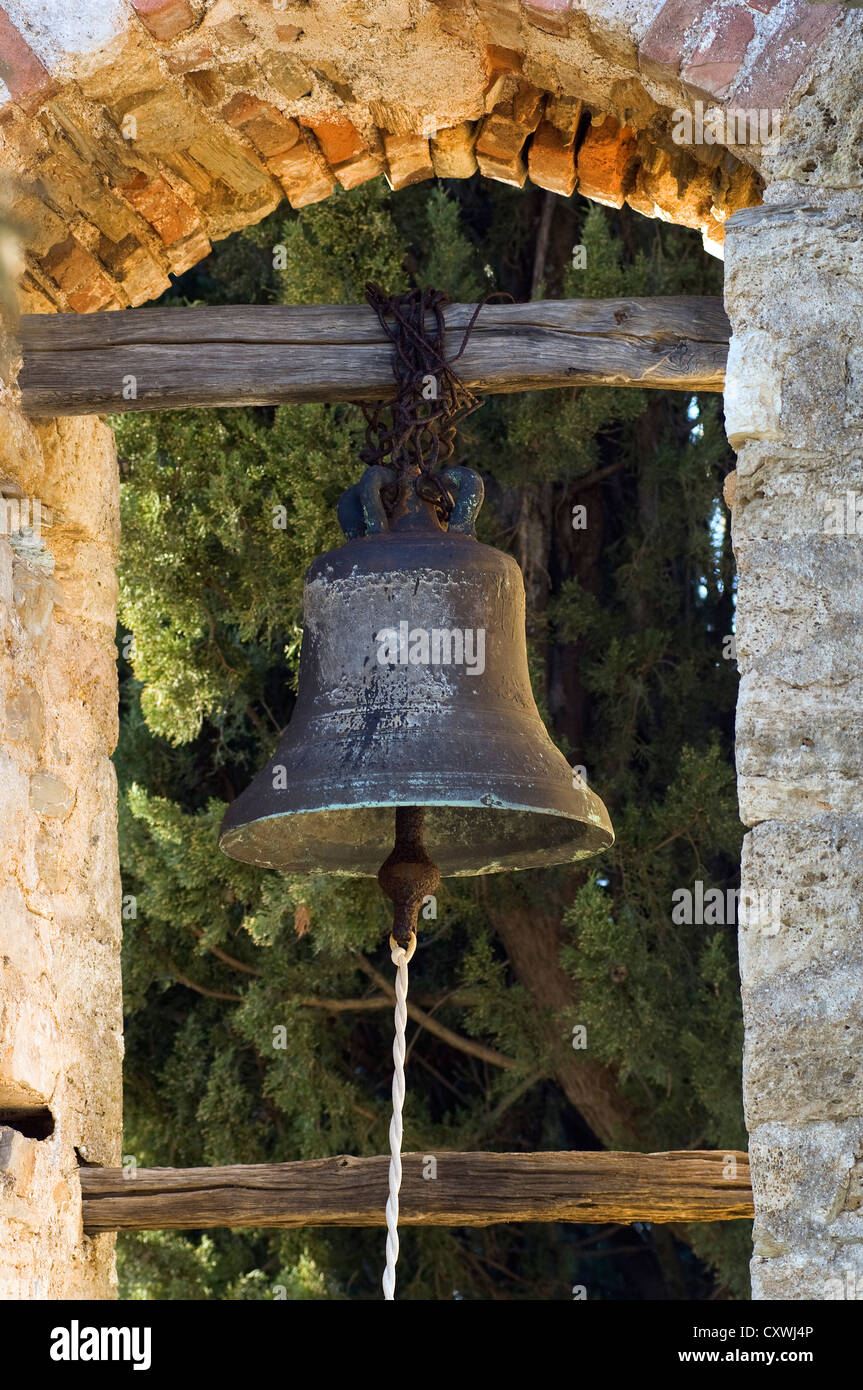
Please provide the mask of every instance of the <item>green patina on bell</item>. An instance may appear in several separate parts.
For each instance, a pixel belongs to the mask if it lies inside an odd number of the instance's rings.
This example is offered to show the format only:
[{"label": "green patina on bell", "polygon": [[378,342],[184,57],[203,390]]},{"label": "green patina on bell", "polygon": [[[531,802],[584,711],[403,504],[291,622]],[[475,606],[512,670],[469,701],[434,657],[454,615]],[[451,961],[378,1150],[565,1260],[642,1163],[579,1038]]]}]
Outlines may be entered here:
[{"label": "green patina on bell", "polygon": [[431,879],[419,865],[423,845],[443,876],[462,876],[545,866],[580,860],[609,847],[615,838],[605,806],[574,774],[541,722],[530,687],[525,639],[525,591],[515,559],[475,539],[474,524],[484,491],[479,476],[467,468],[450,468],[434,476],[436,493],[419,469],[401,476],[378,464],[341,498],[338,512],[347,543],[315,559],[304,579],[304,625],[297,703],[275,756],[227,811],[220,834],[221,849],[238,860],[286,871],[375,876],[392,849],[395,808],[421,808],[410,824],[401,811],[400,829],[407,837],[407,861],[425,886]]}]

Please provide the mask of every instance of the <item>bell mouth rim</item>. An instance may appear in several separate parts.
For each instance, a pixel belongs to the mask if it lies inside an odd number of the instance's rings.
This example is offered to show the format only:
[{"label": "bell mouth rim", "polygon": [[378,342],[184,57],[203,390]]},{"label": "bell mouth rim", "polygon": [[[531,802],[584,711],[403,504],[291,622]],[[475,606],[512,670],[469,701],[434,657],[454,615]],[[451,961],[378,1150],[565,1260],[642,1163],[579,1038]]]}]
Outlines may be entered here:
[{"label": "bell mouth rim", "polygon": [[[508,854],[491,855],[485,867],[448,869],[442,863],[441,874],[444,878],[482,876],[489,873],[517,872],[534,868],[548,868],[581,862],[605,852],[613,847],[617,838],[605,805],[595,793],[585,788],[581,795],[592,799],[602,809],[598,817],[557,808],[506,802],[499,798],[482,800],[443,796],[436,798],[425,795],[389,800],[364,800],[360,802],[328,802],[326,807],[313,807],[303,810],[274,811],[231,826],[225,825],[232,806],[227,809],[218,838],[219,849],[227,856],[249,864],[272,868],[275,872],[306,874],[320,872],[339,877],[375,877],[380,866],[366,869],[335,867],[312,855],[304,862],[294,861],[284,864],[264,863],[261,858],[239,856],[231,849],[251,827],[277,821],[342,812],[394,811],[399,807],[416,806],[492,813],[496,811],[544,817],[582,827],[594,843],[578,846],[574,841],[531,851],[513,847],[512,856],[528,862],[505,862]],[[433,842],[427,848],[434,859],[436,851]],[[447,855],[438,849],[437,854],[446,862]],[[389,850],[384,850],[381,855],[381,864]]]}]

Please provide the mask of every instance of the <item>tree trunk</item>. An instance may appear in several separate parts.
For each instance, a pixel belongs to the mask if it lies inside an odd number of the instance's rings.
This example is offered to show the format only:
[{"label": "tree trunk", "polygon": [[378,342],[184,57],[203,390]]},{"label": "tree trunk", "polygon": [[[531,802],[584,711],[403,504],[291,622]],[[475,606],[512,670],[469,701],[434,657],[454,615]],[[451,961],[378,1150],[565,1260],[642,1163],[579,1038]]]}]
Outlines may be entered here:
[{"label": "tree trunk", "polygon": [[563,1092],[604,1147],[639,1147],[641,1142],[635,1110],[619,1092],[615,1071],[573,1047],[558,1015],[578,1004],[576,986],[560,965],[562,903],[540,914],[525,898],[515,883],[494,886],[482,879],[484,906],[506,951],[515,976],[535,1002],[538,1012],[547,1018],[546,1035],[553,1044],[555,1060],[554,1075]]}]

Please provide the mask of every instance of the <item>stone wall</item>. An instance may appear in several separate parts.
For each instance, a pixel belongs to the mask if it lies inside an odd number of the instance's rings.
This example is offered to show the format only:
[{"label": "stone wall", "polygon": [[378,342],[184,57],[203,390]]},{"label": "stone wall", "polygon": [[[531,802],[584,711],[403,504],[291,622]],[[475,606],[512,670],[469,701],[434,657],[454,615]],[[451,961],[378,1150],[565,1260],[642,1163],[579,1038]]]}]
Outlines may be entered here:
[{"label": "stone wall", "polygon": [[116,787],[110,756],[116,742],[117,700],[115,633],[118,472],[112,432],[98,419],[53,420],[35,426],[20,416],[13,388],[4,387],[0,396],[0,721],[0,877],[0,1298],[110,1297],[113,1289],[113,1237],[84,1238],[82,1231],[78,1158],[103,1164],[120,1161],[122,1018],[119,963],[120,894],[116,844]]},{"label": "stone wall", "polygon": [[741,678],[737,725],[737,758],[741,817],[752,828],[744,844],[742,887],[762,908],[776,906],[740,929],[741,969],[746,1029],[744,1091],[756,1204],[753,1294],[756,1298],[863,1298],[863,702],[863,349],[863,196],[859,166],[856,191],[842,186],[847,177],[843,154],[821,174],[835,174],[838,187],[809,185],[790,150],[782,156],[785,181],[769,186],[765,207],[738,215],[729,226],[726,295],[734,332],[726,397],[726,423],[738,457],[733,529],[739,576],[737,647]]}]

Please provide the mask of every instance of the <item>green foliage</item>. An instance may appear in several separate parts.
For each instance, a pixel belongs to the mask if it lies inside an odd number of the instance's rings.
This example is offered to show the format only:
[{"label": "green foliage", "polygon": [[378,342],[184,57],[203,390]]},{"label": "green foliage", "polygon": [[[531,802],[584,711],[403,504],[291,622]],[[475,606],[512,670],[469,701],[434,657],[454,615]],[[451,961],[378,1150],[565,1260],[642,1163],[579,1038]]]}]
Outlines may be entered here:
[{"label": "green foliage", "polygon": [[118,1252],[118,1274],[124,1298],[131,1300],[266,1300],[313,1301],[340,1297],[338,1290],[330,1286],[308,1251],[302,1251],[296,1260],[270,1274],[259,1268],[243,1270],[237,1257],[253,1252],[247,1237],[235,1237],[229,1242],[204,1235],[197,1240],[166,1232],[144,1232],[125,1236],[120,1242]]},{"label": "green foliage", "polygon": [[307,208],[301,217],[285,219],[276,241],[286,248],[286,267],[278,273],[279,299],[285,303],[351,303],[364,301],[366,283],[370,280],[386,286],[392,294],[409,287],[403,264],[404,254],[389,197],[380,181],[376,181],[362,186],[350,194],[339,191],[326,200]]},{"label": "green foliage", "polygon": [[[740,1146],[740,1013],[732,930],[671,925],[671,893],[699,878],[733,887],[740,841],[731,758],[735,674],[720,653],[733,619],[733,565],[718,499],[729,454],[712,404],[659,393],[595,388],[491,398],[461,431],[461,457],[483,471],[489,491],[480,533],[518,556],[527,574],[531,673],[543,718],[610,807],[618,841],[593,874],[536,873],[494,883],[454,880],[444,884],[412,968],[411,994],[457,1044],[426,1027],[412,1030],[404,1146],[419,1151],[588,1147],[597,1141],[564,1095],[560,1078],[575,1021],[587,1026],[589,1056],[615,1069],[621,1099],[636,1109],[640,1148]],[[285,876],[253,870],[219,854],[215,840],[224,809],[270,754],[292,708],[297,676],[303,571],[316,554],[340,542],[333,506],[358,473],[363,420],[356,406],[315,406],[123,416],[116,423],[122,461],[120,832],[126,912],[127,1099],[124,1150],[143,1164],[235,1164],[387,1151],[392,1047],[386,907],[374,881]],[[296,213],[283,209],[218,249],[177,285],[168,302],[360,302],[370,278],[391,290],[431,283],[466,301],[498,288],[525,299],[534,279],[539,195],[472,183],[390,192],[376,182]],[[546,1226],[404,1232],[399,1295],[411,1298],[568,1298],[575,1282],[600,1298],[668,1296],[661,1249],[650,1234]],[[378,1298],[382,1247],[377,1230],[123,1237],[121,1285],[130,1298]],[[556,202],[542,292],[582,297],[717,291],[717,275],[690,234],[568,200]],[[572,981],[570,1008],[526,985],[502,951],[494,913],[552,914],[559,908],[562,982]],[[734,1295],[745,1298],[745,1231],[694,1227],[690,1246]],[[689,1248],[681,1247],[691,1297],[707,1297],[717,1284]],[[588,506],[589,529],[575,532],[568,521],[574,501]],[[503,1055],[505,1068],[473,1056],[472,1041]],[[574,243],[588,248],[583,271],[569,263]]]}]

